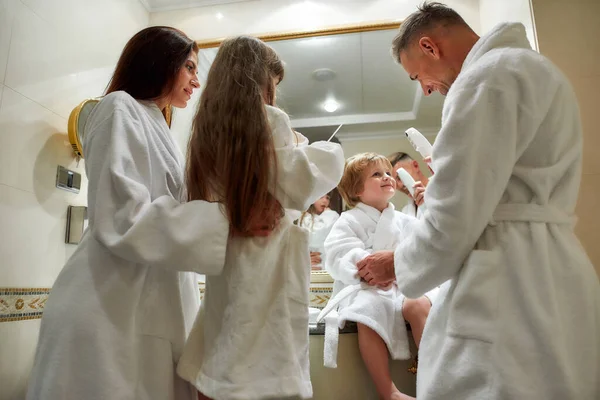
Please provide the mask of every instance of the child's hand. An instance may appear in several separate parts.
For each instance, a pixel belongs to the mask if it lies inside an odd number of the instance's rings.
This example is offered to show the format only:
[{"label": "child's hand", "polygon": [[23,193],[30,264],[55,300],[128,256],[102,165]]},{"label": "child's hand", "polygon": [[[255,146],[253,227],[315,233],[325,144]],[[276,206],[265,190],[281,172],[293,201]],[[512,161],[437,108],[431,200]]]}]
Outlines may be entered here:
[{"label": "child's hand", "polygon": [[425,187],[421,181],[417,181],[413,186],[414,190],[414,201],[417,206],[421,206],[424,202]]},{"label": "child's hand", "polygon": [[311,267],[312,266],[313,266],[321,264],[322,261],[320,252],[310,252]]}]

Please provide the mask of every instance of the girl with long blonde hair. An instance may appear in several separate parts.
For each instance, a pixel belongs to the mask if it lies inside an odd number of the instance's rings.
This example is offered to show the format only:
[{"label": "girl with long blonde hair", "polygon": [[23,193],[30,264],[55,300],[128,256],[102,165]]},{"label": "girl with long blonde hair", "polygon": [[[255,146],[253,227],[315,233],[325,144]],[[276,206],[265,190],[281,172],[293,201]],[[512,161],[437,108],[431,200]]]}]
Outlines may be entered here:
[{"label": "girl with long blonde hair", "polygon": [[[207,276],[204,300],[178,366],[179,375],[194,384],[204,397],[219,399],[251,399],[296,396],[307,398],[313,396],[309,375],[308,338],[309,252],[307,231],[293,224],[294,220],[316,200],[334,188],[341,178],[344,162],[342,148],[335,143],[319,142],[309,145],[306,138],[292,130],[289,117],[275,106],[276,86],[284,77],[284,65],[274,50],[256,38],[241,36],[223,42],[211,67],[195,119],[188,150],[187,187],[189,200],[205,200],[219,202],[230,223],[232,235],[229,240],[222,273],[217,276]],[[262,226],[269,235],[265,237],[250,236],[255,226]]]}]

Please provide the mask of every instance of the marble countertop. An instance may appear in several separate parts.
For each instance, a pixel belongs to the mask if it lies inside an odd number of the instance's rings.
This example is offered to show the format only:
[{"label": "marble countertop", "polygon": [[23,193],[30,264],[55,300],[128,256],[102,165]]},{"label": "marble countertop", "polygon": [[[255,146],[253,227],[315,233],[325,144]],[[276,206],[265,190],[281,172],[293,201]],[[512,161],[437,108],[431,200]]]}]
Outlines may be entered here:
[{"label": "marble countertop", "polygon": [[[320,323],[318,324],[309,324],[309,335],[325,335],[325,323]],[[357,326],[355,322],[346,321],[344,328],[339,330],[340,334],[357,333]]]},{"label": "marble countertop", "polygon": [[[325,335],[325,323],[320,323],[318,324],[309,324],[309,335]],[[339,330],[339,334],[357,333],[357,323],[350,321],[346,321],[344,328]],[[406,324],[407,331],[411,331],[410,325]]]}]

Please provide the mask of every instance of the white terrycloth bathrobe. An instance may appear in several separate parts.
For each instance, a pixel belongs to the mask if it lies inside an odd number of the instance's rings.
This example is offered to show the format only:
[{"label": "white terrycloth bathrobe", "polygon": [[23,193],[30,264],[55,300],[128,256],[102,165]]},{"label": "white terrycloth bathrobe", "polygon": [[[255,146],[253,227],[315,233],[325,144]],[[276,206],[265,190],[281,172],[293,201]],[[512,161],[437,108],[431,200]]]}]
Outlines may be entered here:
[{"label": "white terrycloth bathrobe", "polygon": [[229,224],[217,205],[199,201],[182,204],[178,201],[183,183],[183,159],[157,106],[150,102],[138,102],[124,92],[116,92],[106,96],[94,109],[85,128],[84,146],[86,171],[89,180],[88,197],[89,225],[77,249],[57,278],[45,308],[35,360],[30,378],[27,398],[31,400],[91,400],[122,399],[190,400],[197,398],[194,388],[175,374],[175,365],[198,310],[199,292],[195,273],[215,274],[220,272],[224,264]]},{"label": "white terrycloth bathrobe", "polygon": [[401,210],[401,212],[408,215],[419,218],[421,217],[425,209],[425,203],[420,206],[416,206],[415,202],[411,199],[409,197],[409,201]]},{"label": "white terrycloth bathrobe", "polygon": [[395,252],[395,265],[399,288],[408,296],[418,296],[448,279],[431,311],[421,342],[417,394],[418,400],[549,399],[600,399],[600,285],[594,269],[573,231],[574,212],[581,176],[582,132],[576,97],[566,78],[551,62],[529,48],[523,26],[519,24],[502,24],[478,41],[468,55],[458,77],[448,93],[443,110],[442,127],[433,149],[433,168],[436,172],[428,186],[426,194],[427,209],[422,218],[412,224]]},{"label": "white terrycloth bathrobe", "polygon": [[267,105],[267,112],[275,143],[278,173],[274,195],[286,210],[286,215],[274,232],[267,238],[235,238],[229,240],[224,270],[220,276],[207,277],[204,300],[178,367],[178,373],[197,387],[205,395],[216,400],[283,398],[293,396],[312,398],[308,353],[308,319],[310,268],[307,230],[293,224],[293,220],[319,198],[335,187],[341,178],[344,164],[343,151],[337,143],[317,142],[310,145],[305,137],[292,131],[289,118],[283,111]]},{"label": "white terrycloth bathrobe", "polygon": [[326,331],[324,357],[324,366],[336,368],[338,328],[342,328],[347,320],[362,323],[375,331],[384,341],[393,359],[410,359],[408,336],[402,312],[404,297],[395,284],[388,290],[377,289],[361,282],[358,274],[357,263],[374,252],[394,249],[399,241],[402,227],[415,218],[396,212],[392,203],[382,212],[363,203],[358,203],[356,207],[343,213],[334,225],[325,242],[326,262],[326,269],[335,280],[332,297],[320,317],[326,316]]}]

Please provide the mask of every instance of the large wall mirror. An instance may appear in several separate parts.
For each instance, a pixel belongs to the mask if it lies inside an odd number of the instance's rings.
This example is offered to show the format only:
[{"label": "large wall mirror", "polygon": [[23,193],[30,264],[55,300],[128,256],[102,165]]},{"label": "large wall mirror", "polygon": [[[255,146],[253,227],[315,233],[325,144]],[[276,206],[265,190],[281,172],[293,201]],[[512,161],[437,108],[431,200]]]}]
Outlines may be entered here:
[{"label": "large wall mirror", "polygon": [[[404,131],[411,127],[417,128],[433,142],[439,129],[443,99],[440,95],[424,96],[418,82],[414,82],[393,59],[390,50],[392,40],[399,26],[400,22],[384,22],[375,24],[339,27],[307,32],[296,32],[256,36],[269,43],[286,63],[285,78],[278,87],[277,104],[289,114],[294,128],[308,137],[310,141],[327,140],[338,127],[343,124],[333,140],[342,143],[346,157],[365,151],[373,151],[386,155],[399,151],[407,152],[419,160],[419,155],[412,148],[404,136]],[[185,150],[200,93],[196,93],[193,100],[185,110],[175,109],[172,128],[180,145]],[[199,80],[203,86],[222,39],[199,41]],[[408,200],[403,194],[397,193],[393,201],[398,208]],[[325,273],[313,271],[313,281],[329,280]],[[422,165],[423,172],[428,169]]]}]

